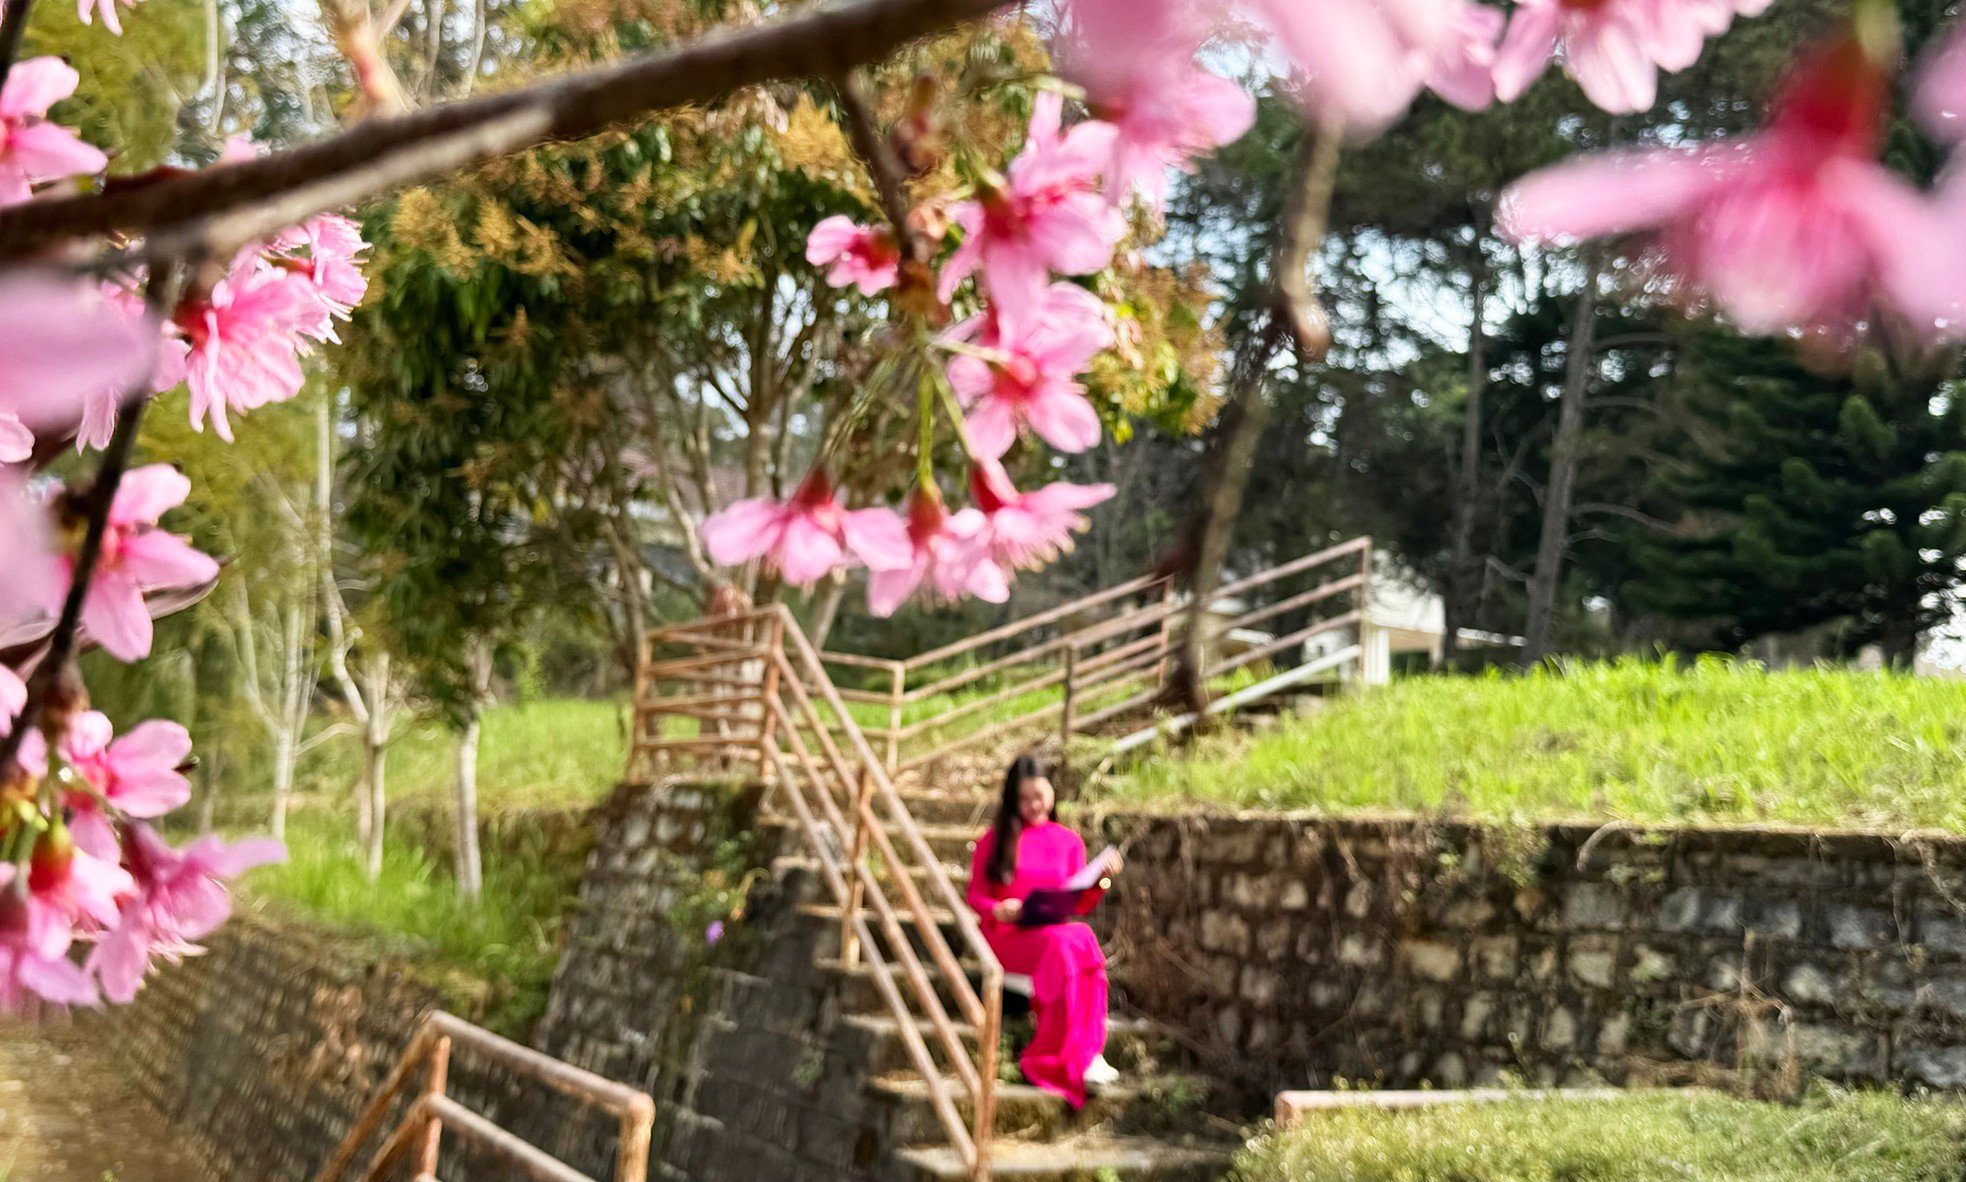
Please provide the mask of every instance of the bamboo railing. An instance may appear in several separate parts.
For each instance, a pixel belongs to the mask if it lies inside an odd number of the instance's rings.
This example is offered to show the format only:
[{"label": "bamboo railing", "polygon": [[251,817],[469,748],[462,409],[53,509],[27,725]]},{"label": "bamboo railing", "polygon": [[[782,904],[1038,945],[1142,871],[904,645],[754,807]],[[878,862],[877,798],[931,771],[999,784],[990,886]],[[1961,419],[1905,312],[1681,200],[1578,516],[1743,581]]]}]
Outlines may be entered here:
[{"label": "bamboo railing", "polygon": [[[1009,734],[1054,730],[1063,739],[1149,706],[1160,697],[1189,612],[1168,578],[1147,575],[901,661],[826,651],[820,661],[880,688],[840,688],[839,698],[884,721],[860,727],[892,776]],[[1296,659],[1308,640],[1327,632],[1363,629],[1372,561],[1372,540],[1362,536],[1225,584],[1209,598],[1219,637],[1243,640],[1240,650],[1213,660],[1204,677],[1216,680],[1262,661],[1310,672],[1299,678],[1272,676],[1237,694],[1230,708],[1248,704],[1349,664],[1362,679],[1366,649],[1361,642],[1313,661]],[[951,704],[910,722],[904,720],[922,704],[947,695]],[[1283,624],[1284,634],[1255,631]]]},{"label": "bamboo railing", "polygon": [[[788,608],[777,606],[657,629],[643,639],[629,775],[650,778],[687,771],[756,771],[769,781],[802,833],[839,912],[841,958],[847,965],[864,965],[897,1025],[911,1064],[926,1083],[930,1102],[950,1141],[978,1182],[988,1182],[1002,1005],[1002,971],[966,901],[909,813],[887,769]],[[977,1031],[974,1050],[962,1041],[960,1022]]]},{"label": "bamboo railing", "polygon": [[364,1146],[381,1128],[392,1107],[414,1088],[417,1096],[358,1177],[363,1182],[385,1182],[405,1159],[413,1161],[415,1182],[436,1182],[442,1136],[446,1132],[499,1158],[536,1182],[597,1182],[451,1099],[446,1093],[451,1052],[458,1046],[527,1080],[545,1086],[618,1117],[620,1130],[613,1182],[645,1182],[654,1109],[650,1096],[522,1046],[442,1011],[427,1014],[389,1074],[330,1158],[314,1176],[313,1182],[340,1182]]}]

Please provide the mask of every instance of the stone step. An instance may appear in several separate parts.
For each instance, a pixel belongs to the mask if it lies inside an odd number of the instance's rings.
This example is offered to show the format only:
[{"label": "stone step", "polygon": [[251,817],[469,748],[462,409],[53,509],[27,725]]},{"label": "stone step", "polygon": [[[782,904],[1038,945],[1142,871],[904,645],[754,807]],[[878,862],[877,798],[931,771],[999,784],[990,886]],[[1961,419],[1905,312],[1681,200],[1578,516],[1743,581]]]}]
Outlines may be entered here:
[{"label": "stone step", "polygon": [[[1232,1162],[1233,1149],[1227,1145],[1187,1144],[1174,1140],[1092,1133],[1048,1143],[1005,1141],[991,1147],[991,1177],[1016,1182],[1213,1182],[1224,1175]],[[908,1182],[955,1182],[968,1177],[967,1168],[952,1147],[940,1146],[902,1149],[895,1154],[898,1179]]]},{"label": "stone step", "polygon": [[[1207,1085],[1191,1077],[1159,1076],[1130,1078],[1092,1093],[1083,1107],[1075,1112],[1063,1098],[1023,1081],[997,1083],[995,1129],[999,1137],[1024,1141],[1047,1141],[1094,1129],[1110,1132],[1162,1132],[1178,1128],[1191,1129],[1206,1117]],[[871,1080],[868,1087],[890,1112],[887,1125],[891,1142],[898,1145],[946,1144],[946,1132],[932,1104],[928,1082],[915,1072],[898,1072]],[[953,1076],[946,1079],[965,1122],[973,1109]]]},{"label": "stone step", "polygon": [[[911,1071],[914,1067],[902,1037],[900,1021],[884,1008],[881,1012],[857,1014],[842,1019],[842,1029],[835,1034],[836,1040],[850,1040],[850,1058],[866,1064],[868,1073],[878,1075]],[[1105,1054],[1109,1062],[1126,1076],[1151,1076],[1163,1070],[1163,1065],[1177,1059],[1174,1045],[1165,1034],[1145,1019],[1108,1018]],[[1006,1055],[1026,1044],[1034,1032],[1028,1014],[1004,1019],[1009,1045],[1001,1049]],[[934,1052],[941,1053],[941,1040],[928,1020],[917,1017],[909,1021]],[[956,1034],[973,1055],[976,1042],[976,1028],[965,1022],[955,1022]]]}]

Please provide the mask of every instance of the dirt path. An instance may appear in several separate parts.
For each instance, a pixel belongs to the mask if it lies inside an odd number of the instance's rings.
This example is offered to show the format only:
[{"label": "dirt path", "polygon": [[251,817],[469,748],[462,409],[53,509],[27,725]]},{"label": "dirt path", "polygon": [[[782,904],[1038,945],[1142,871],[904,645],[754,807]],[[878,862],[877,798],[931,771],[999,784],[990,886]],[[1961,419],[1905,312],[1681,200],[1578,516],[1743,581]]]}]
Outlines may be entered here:
[{"label": "dirt path", "polygon": [[35,1026],[0,1019],[0,1182],[208,1182],[210,1177],[157,1113],[128,1083],[112,1061],[113,1050],[64,1022]]}]

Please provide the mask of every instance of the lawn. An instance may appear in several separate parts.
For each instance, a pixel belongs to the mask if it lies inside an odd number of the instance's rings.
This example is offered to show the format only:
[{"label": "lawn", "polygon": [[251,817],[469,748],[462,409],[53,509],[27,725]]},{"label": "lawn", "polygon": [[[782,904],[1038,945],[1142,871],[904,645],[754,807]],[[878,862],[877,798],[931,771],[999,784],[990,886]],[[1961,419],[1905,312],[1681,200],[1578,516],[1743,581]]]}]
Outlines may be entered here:
[{"label": "lawn", "polygon": [[1466,678],[1413,678],[1345,698],[1276,730],[1251,736],[1230,732],[1205,740],[1181,758],[1153,758],[1106,785],[1106,795],[1124,802],[1200,801],[1225,806],[1329,811],[1412,810],[1493,819],[1622,819],[1640,822],[1771,822],[1898,829],[1920,826],[1966,833],[1966,682],[1832,668],[1770,672],[1754,664],[1713,659],[1678,665],[1626,659],[1610,663],[1574,663],[1560,670]]},{"label": "lawn", "polygon": [[1953,1101],[1882,1094],[1825,1094],[1793,1107],[1724,1097],[1662,1093],[1602,1101],[1522,1101],[1398,1111],[1344,1110],[1313,1117],[1293,1130],[1261,1138],[1244,1151],[1237,1163],[1236,1182],[1957,1182],[1966,1171],[1966,1108]]}]

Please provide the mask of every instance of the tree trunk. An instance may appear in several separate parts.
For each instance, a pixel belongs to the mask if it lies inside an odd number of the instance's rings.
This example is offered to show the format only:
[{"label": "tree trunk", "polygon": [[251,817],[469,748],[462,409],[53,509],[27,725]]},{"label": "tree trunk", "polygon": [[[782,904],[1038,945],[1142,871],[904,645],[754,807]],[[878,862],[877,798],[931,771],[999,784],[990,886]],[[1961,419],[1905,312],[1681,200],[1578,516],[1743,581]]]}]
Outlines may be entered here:
[{"label": "tree trunk", "polygon": [[295,747],[292,736],[284,731],[274,735],[273,806],[270,824],[271,835],[275,840],[285,841],[286,823],[294,775]]},{"label": "tree trunk", "polygon": [[473,643],[469,661],[471,699],[464,726],[459,734],[456,767],[456,802],[455,873],[460,896],[475,903],[482,895],[482,866],[478,837],[477,808],[477,759],[484,707],[489,696],[492,661],[491,645],[481,640]]},{"label": "tree trunk", "polygon": [[1585,406],[1596,365],[1595,328],[1601,254],[1593,248],[1587,258],[1582,289],[1579,293],[1567,348],[1565,378],[1561,393],[1536,561],[1529,587],[1528,618],[1521,660],[1526,667],[1540,662],[1551,651],[1556,597],[1566,553],[1576,473],[1585,422]]},{"label": "tree trunk", "polygon": [[1443,629],[1440,660],[1442,669],[1453,669],[1458,655],[1458,632],[1467,625],[1477,581],[1473,555],[1473,539],[1481,487],[1480,470],[1482,420],[1488,372],[1484,318],[1488,280],[1486,258],[1483,248],[1487,219],[1484,212],[1478,211],[1474,220],[1474,255],[1470,275],[1472,320],[1469,335],[1469,372],[1462,430],[1456,494],[1451,507],[1451,546],[1443,599]]},{"label": "tree trunk", "polygon": [[836,572],[827,578],[818,595],[808,638],[815,649],[823,650],[845,594],[847,583],[844,572]]},{"label": "tree trunk", "polygon": [[369,881],[376,881],[380,875],[383,859],[383,841],[385,830],[385,809],[386,743],[372,736],[364,741],[364,782],[368,803],[365,812],[369,819],[369,826],[363,838],[365,874]]}]

